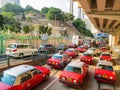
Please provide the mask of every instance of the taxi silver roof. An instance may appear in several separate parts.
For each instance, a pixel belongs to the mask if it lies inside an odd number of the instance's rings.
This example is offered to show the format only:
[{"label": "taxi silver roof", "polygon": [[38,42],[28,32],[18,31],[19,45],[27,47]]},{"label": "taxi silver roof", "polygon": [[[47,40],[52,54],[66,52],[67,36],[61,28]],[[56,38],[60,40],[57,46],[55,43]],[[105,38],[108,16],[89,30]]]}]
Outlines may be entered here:
[{"label": "taxi silver roof", "polygon": [[111,61],[101,60],[99,60],[98,64],[111,66],[113,65]]},{"label": "taxi silver roof", "polygon": [[92,52],[85,52],[82,54],[91,54],[92,56]]},{"label": "taxi silver roof", "polygon": [[85,63],[78,60],[70,62],[67,66],[71,66],[81,68],[84,64]]},{"label": "taxi silver roof", "polygon": [[69,48],[66,50],[76,50],[73,48]]},{"label": "taxi silver roof", "polygon": [[111,55],[111,54],[107,52],[103,52],[100,54],[107,54]]},{"label": "taxi silver roof", "polygon": [[20,65],[6,70],[4,72],[11,75],[17,76],[28,71],[35,69],[35,67],[28,65]]}]

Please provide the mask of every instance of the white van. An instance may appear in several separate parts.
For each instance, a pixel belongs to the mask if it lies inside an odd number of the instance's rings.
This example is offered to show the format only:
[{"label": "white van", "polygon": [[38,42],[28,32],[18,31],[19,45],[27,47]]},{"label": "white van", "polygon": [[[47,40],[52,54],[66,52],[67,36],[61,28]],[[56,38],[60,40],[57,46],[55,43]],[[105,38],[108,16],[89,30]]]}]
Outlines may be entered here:
[{"label": "white van", "polygon": [[6,50],[6,54],[10,56],[17,57],[23,58],[21,57],[32,55],[33,52],[33,55],[37,55],[38,52],[37,47],[36,49],[33,45],[29,44],[15,43],[10,43],[7,48]]}]

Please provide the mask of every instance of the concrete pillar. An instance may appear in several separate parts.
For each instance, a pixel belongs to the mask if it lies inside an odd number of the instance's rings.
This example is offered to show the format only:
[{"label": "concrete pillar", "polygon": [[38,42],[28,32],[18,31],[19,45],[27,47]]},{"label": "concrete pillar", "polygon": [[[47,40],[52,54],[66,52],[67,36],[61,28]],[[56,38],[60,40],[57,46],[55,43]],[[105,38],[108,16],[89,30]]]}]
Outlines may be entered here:
[{"label": "concrete pillar", "polygon": [[110,33],[109,38],[109,46],[112,46],[112,35]]},{"label": "concrete pillar", "polygon": [[119,38],[120,32],[120,31],[114,31],[113,34],[113,38],[114,36],[113,41],[113,45],[116,45],[114,46],[118,45]]}]

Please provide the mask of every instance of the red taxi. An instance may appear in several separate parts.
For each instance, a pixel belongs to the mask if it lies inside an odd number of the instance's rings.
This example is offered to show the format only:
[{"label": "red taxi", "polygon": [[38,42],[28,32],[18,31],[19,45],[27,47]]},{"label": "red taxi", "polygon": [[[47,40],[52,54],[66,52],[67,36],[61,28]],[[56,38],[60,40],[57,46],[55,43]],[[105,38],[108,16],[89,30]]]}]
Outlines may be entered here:
[{"label": "red taxi", "polygon": [[64,70],[64,72],[63,70],[59,77],[59,80],[60,82],[65,84],[69,86],[73,86],[77,88],[79,88],[83,83],[86,75],[88,71],[88,65],[83,62],[77,61],[73,61],[67,65]]},{"label": "red taxi", "polygon": [[106,47],[102,47],[99,49],[103,52],[107,52],[108,51]]},{"label": "red taxi", "polygon": [[78,50],[73,48],[70,48],[66,50],[65,53],[66,54],[69,56],[74,57],[78,55],[79,53],[79,51]]},{"label": "red taxi", "polygon": [[51,57],[53,58],[48,59],[47,64],[55,68],[60,68],[64,67],[71,61],[71,57],[67,56],[69,55],[63,54],[58,53],[56,54],[55,54]]},{"label": "red taxi", "polygon": [[104,82],[111,84],[115,84],[116,80],[116,76],[115,72],[113,68],[112,62],[108,61],[99,60],[99,61],[95,69],[94,78],[99,81]]},{"label": "red taxi", "polygon": [[112,57],[110,53],[105,52],[102,52],[101,56],[100,54],[100,60],[103,60],[112,61]]},{"label": "red taxi", "polygon": [[84,52],[82,56],[80,57],[80,61],[84,62],[88,64],[93,64],[93,54],[88,52]]},{"label": "red taxi", "polygon": [[0,75],[0,90],[30,90],[35,86],[41,82],[45,80],[48,80],[49,76],[50,70],[44,67],[39,66],[35,66],[34,68],[34,66],[26,65],[20,65],[6,70],[2,73]]},{"label": "red taxi", "polygon": [[82,53],[86,51],[86,49],[82,46],[80,46],[76,48],[78,51]]}]

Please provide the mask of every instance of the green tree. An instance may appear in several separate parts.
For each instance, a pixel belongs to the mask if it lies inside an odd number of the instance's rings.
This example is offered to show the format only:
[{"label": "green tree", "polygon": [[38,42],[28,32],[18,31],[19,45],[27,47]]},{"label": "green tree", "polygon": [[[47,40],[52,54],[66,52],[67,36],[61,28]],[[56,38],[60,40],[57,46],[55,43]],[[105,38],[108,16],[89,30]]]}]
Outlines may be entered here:
[{"label": "green tree", "polygon": [[3,28],[4,22],[4,18],[0,13],[0,28]]},{"label": "green tree", "polygon": [[12,32],[14,32],[19,33],[21,29],[21,24],[18,22],[15,23],[11,25],[7,25],[7,28]]},{"label": "green tree", "polygon": [[23,13],[22,15],[22,19],[23,21],[26,20],[25,14]]},{"label": "green tree", "polygon": [[21,6],[14,4],[16,5],[13,5],[9,3],[5,5],[1,8],[2,12],[12,12],[16,14],[23,13],[24,11],[24,10]]},{"label": "green tree", "polygon": [[65,21],[73,21],[74,19],[74,18],[73,14],[69,13],[65,13],[64,16]]},{"label": "green tree", "polygon": [[41,14],[46,15],[48,13],[49,9],[50,8],[44,7],[43,7],[40,12]]},{"label": "green tree", "polygon": [[90,30],[87,29],[85,24],[81,19],[77,19],[72,23],[78,30],[78,31],[84,35],[88,36],[93,37],[93,35]]},{"label": "green tree", "polygon": [[30,26],[26,25],[24,27],[23,25],[23,30],[25,34],[26,34],[33,31],[34,28],[31,24]]},{"label": "green tree", "polygon": [[40,12],[32,7],[33,6],[28,5],[27,5],[24,10],[27,14],[28,13],[38,12]]},{"label": "green tree", "polygon": [[48,27],[49,26],[39,25],[39,34],[44,34],[48,33],[46,34],[51,35],[51,31],[53,29]]},{"label": "green tree", "polygon": [[3,12],[5,11],[1,12],[1,16],[2,15],[5,17],[9,18],[13,18],[15,15],[15,13],[13,12]]},{"label": "green tree", "polygon": [[46,15],[47,18],[51,20],[56,20],[54,19],[59,20],[63,20],[63,16],[62,13],[63,13],[60,9],[52,7],[50,8],[49,9],[49,10],[47,14]]},{"label": "green tree", "polygon": [[25,34],[29,33],[29,27],[30,26],[26,25],[24,27],[23,25],[23,30]]}]

